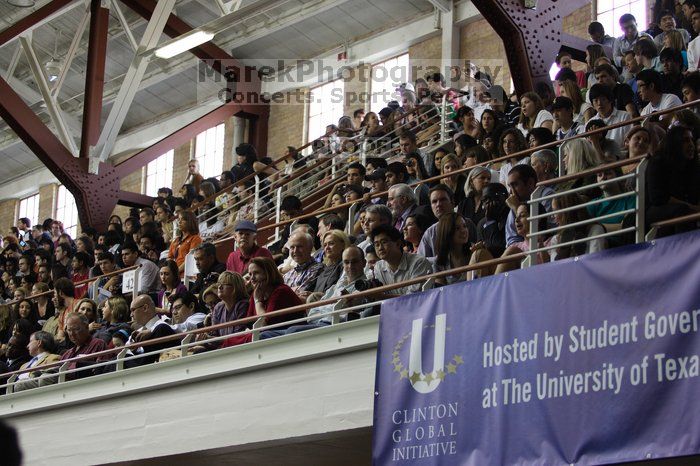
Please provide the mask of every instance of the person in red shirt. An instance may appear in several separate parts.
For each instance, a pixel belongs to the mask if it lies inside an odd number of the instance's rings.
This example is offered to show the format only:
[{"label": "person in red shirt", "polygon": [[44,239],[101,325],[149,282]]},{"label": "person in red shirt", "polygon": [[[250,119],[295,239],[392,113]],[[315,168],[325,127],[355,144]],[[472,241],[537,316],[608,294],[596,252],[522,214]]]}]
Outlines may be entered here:
[{"label": "person in red shirt", "polygon": [[[303,311],[265,318],[266,313],[273,312],[303,304],[303,302],[290,287],[284,284],[283,278],[272,259],[265,257],[257,257],[250,260],[249,268],[250,281],[254,289],[249,301],[247,317],[258,317],[264,319],[263,325],[272,325],[304,317],[307,312]],[[228,347],[250,342],[252,338],[252,333],[232,335],[222,343],[222,347]],[[251,327],[254,322],[250,321],[246,326]],[[285,328],[277,326],[277,330]]]},{"label": "person in red shirt", "polygon": [[237,223],[234,230],[234,236],[238,249],[230,253],[226,262],[226,269],[243,275],[248,274],[248,266],[252,259],[258,257],[263,257],[272,258],[272,255],[268,249],[257,245],[256,240],[257,228],[254,223],[246,220],[242,220]]},{"label": "person in red shirt", "polygon": [[71,279],[75,286],[74,295],[75,299],[80,299],[86,296],[88,289],[88,284],[77,285],[78,282],[86,280],[89,278],[89,269],[91,265],[91,261],[92,257],[86,252],[78,251],[73,257],[71,261],[71,266],[72,272]]}]

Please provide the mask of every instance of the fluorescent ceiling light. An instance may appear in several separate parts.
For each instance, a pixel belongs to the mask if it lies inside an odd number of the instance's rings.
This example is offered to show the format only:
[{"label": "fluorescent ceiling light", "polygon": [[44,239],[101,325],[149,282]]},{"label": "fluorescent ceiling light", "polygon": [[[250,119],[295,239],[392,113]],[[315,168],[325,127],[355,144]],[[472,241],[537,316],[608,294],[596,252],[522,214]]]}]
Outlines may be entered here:
[{"label": "fluorescent ceiling light", "polygon": [[215,35],[214,33],[203,31],[199,31],[186,36],[160,48],[155,51],[155,55],[160,58],[169,59],[198,46],[212,40]]},{"label": "fluorescent ceiling light", "polygon": [[8,3],[13,6],[26,8],[27,7],[32,7],[36,4],[34,0],[7,0],[7,4]]}]

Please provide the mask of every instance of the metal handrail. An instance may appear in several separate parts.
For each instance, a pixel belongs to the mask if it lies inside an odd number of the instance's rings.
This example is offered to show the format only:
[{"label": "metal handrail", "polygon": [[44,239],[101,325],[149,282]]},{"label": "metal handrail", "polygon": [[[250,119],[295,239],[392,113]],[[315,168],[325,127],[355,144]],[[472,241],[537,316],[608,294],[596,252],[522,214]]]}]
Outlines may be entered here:
[{"label": "metal handrail", "polygon": [[[264,314],[265,318],[275,317],[305,311],[312,308],[333,304],[346,299],[369,298],[378,295],[382,295],[386,292],[412,285],[423,283],[431,279],[436,279],[489,267],[504,263],[520,261],[527,255],[523,253],[500,258],[429,274],[396,283],[383,286],[368,290],[319,301],[312,303],[307,303]],[[35,372],[40,368],[44,370],[60,366],[67,363],[76,362],[88,359],[94,359],[115,354],[125,350],[147,347],[181,339],[188,335],[194,335],[207,333],[221,329],[254,322],[258,320],[260,316],[251,316],[211,326],[145,341],[134,343],[120,347],[89,354],[81,355],[68,359],[40,366],[0,374],[0,377],[6,377],[27,372]],[[250,333],[250,329],[225,336],[227,337]],[[322,316],[315,315],[310,317],[306,316],[306,320],[310,319],[314,320]],[[365,307],[375,305],[375,302],[369,302]],[[198,343],[207,343],[207,339]]]},{"label": "metal handrail", "polygon": [[[83,280],[74,283],[75,287],[90,283],[96,281],[125,273],[130,271],[135,270],[141,267],[141,265],[135,265],[110,272],[106,274],[96,276]],[[20,300],[15,300],[4,303],[7,306],[16,304],[23,300],[30,299],[36,299],[44,296],[48,296],[53,294],[55,290],[50,290],[48,291],[28,296]]]}]

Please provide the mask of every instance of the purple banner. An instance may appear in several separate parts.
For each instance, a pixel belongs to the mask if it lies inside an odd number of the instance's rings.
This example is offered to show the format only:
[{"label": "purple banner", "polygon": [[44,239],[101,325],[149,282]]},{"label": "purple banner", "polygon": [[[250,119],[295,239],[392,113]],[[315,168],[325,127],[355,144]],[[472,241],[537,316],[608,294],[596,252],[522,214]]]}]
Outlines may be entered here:
[{"label": "purple banner", "polygon": [[521,464],[603,464],[696,454],[700,453],[700,404],[696,399],[700,392],[700,231],[536,267],[391,300],[382,305],[375,395],[373,461],[377,465],[397,464],[484,465]]}]

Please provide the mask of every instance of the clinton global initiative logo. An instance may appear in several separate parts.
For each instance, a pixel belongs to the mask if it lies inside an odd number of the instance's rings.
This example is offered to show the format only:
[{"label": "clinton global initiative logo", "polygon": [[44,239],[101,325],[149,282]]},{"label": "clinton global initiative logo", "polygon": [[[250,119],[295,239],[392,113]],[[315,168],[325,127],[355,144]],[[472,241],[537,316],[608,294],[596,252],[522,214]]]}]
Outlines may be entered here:
[{"label": "clinton global initiative logo", "polygon": [[[392,354],[392,362],[393,369],[398,375],[400,380],[407,379],[411,385],[418,393],[425,394],[433,392],[447,377],[457,374],[458,367],[464,363],[462,356],[454,355],[445,365],[445,350],[446,332],[451,330],[446,324],[446,314],[438,314],[435,320],[435,324],[423,325],[423,319],[415,319],[412,324],[412,331],[402,336],[395,345]],[[422,369],[422,357],[423,353],[422,336],[423,329],[434,329],[434,335],[433,363],[431,372],[424,373]],[[405,342],[410,339],[408,366],[401,360],[401,351]]]}]

